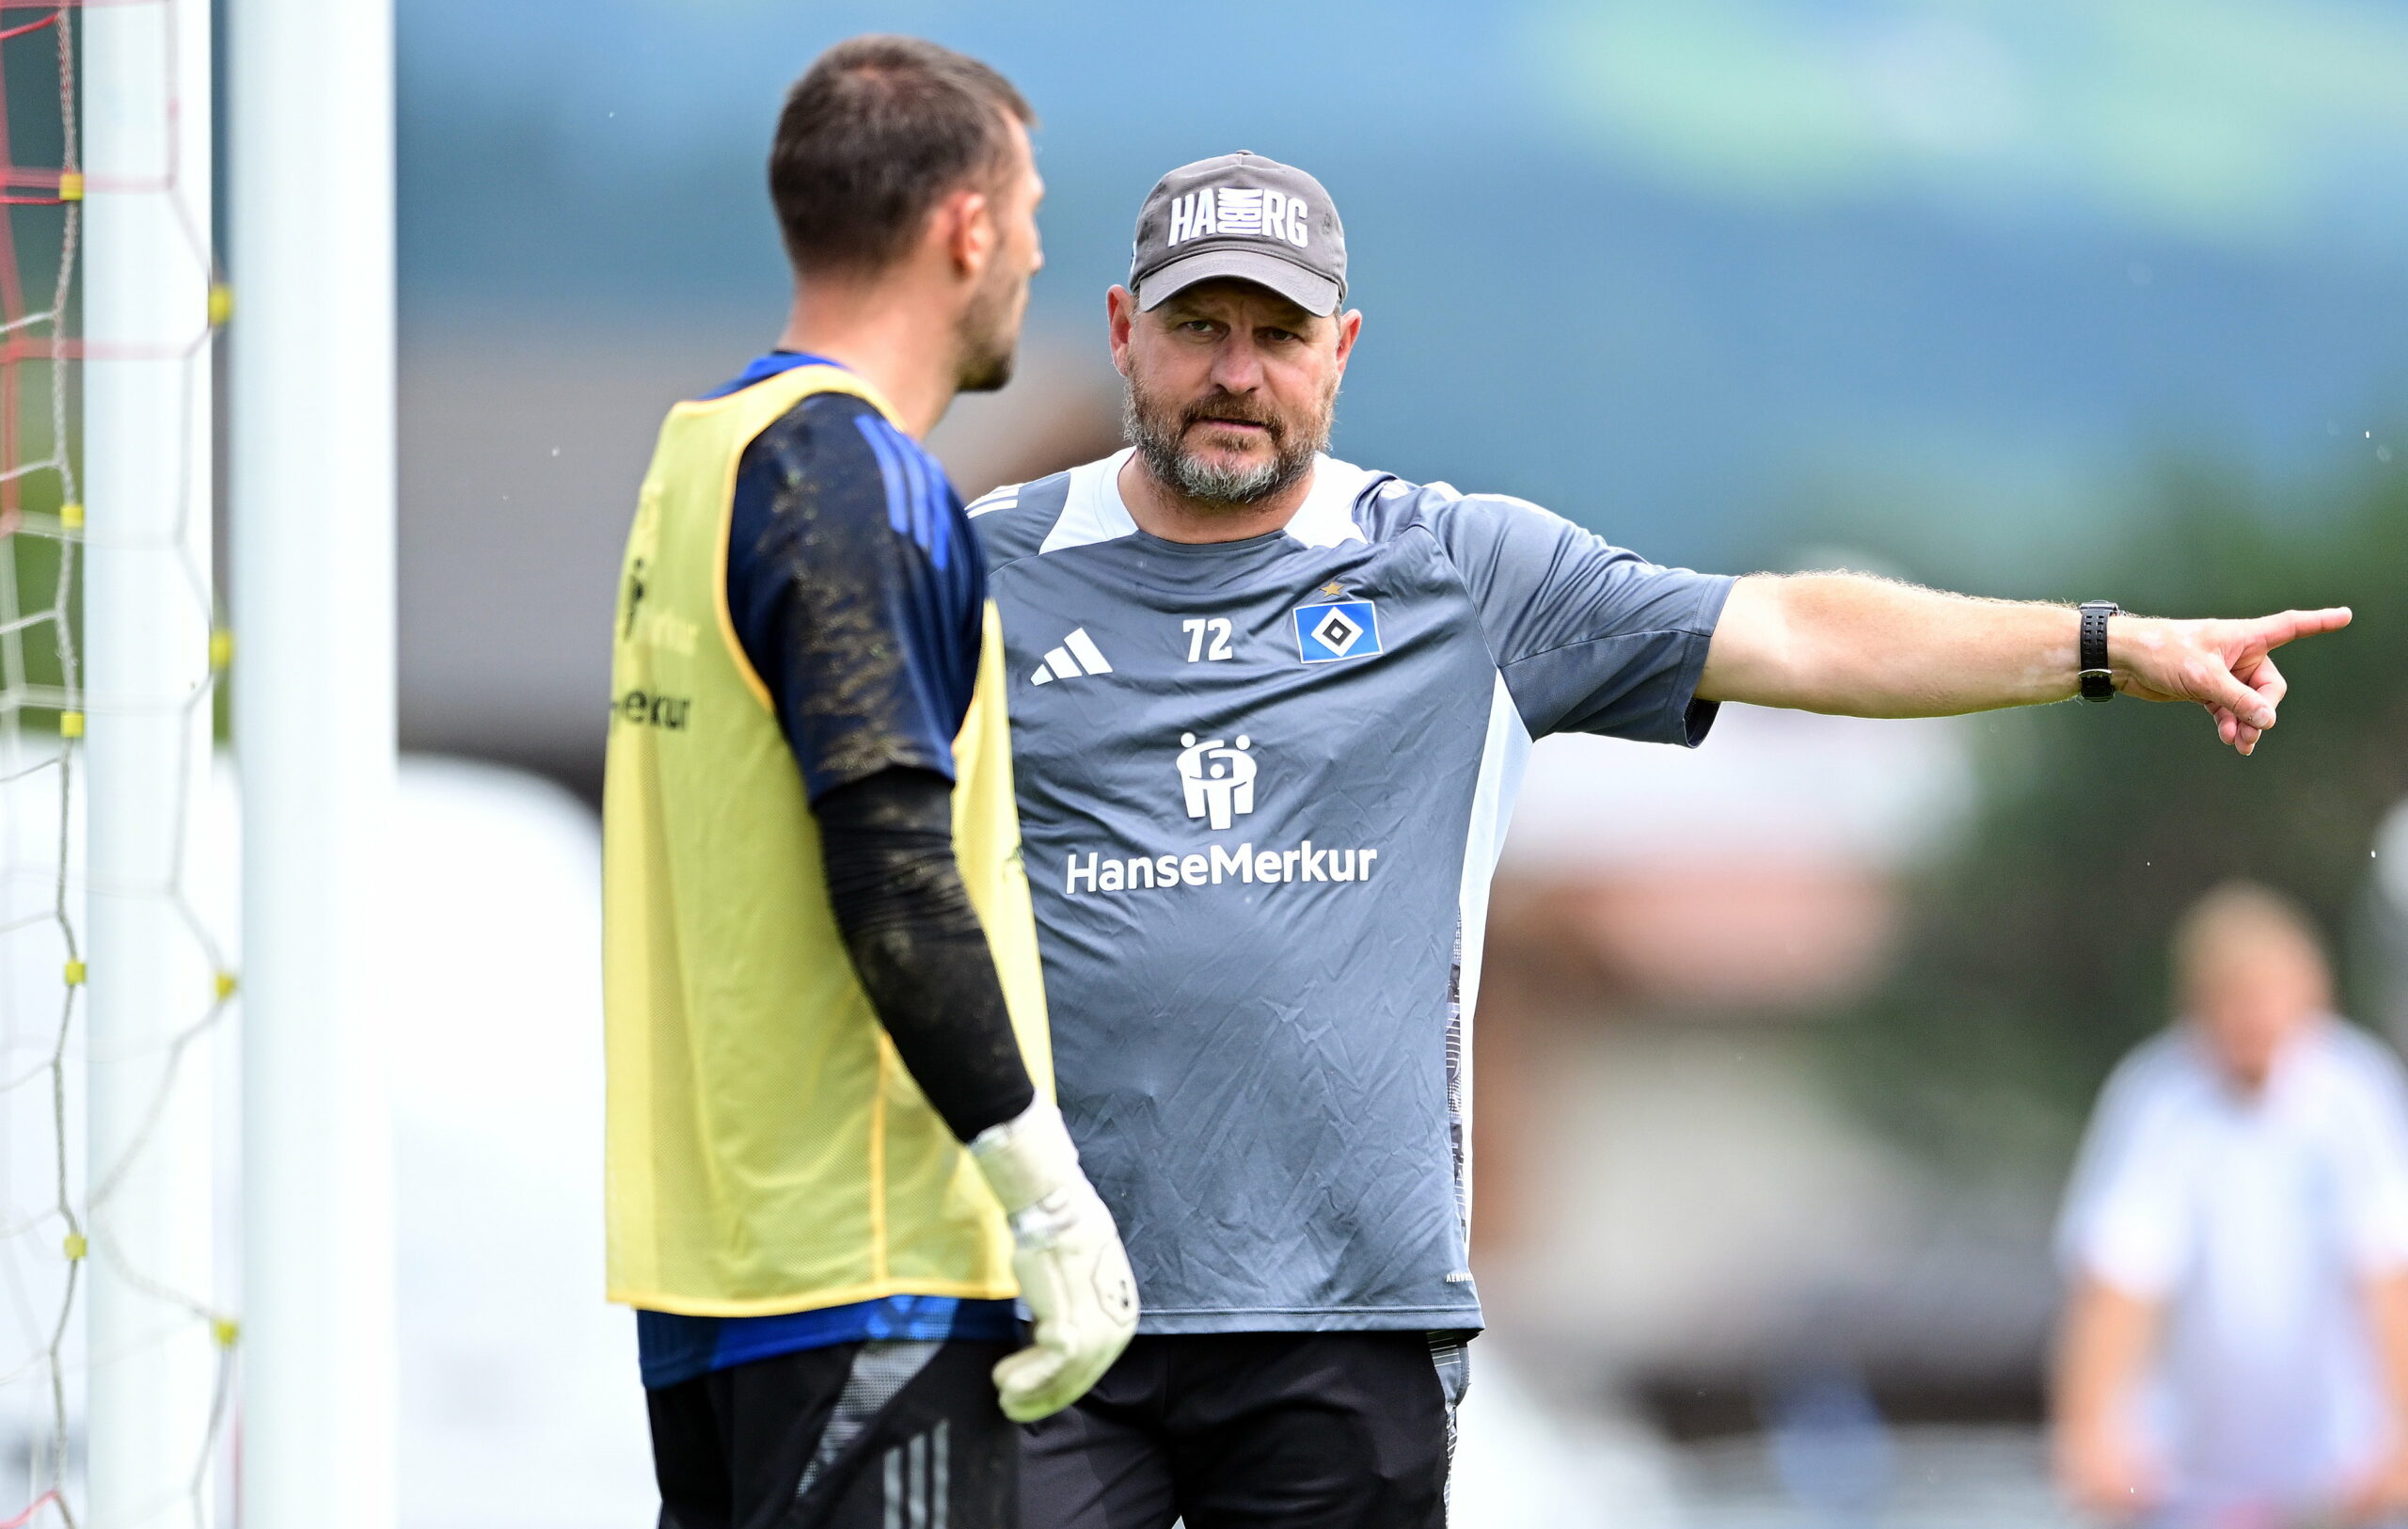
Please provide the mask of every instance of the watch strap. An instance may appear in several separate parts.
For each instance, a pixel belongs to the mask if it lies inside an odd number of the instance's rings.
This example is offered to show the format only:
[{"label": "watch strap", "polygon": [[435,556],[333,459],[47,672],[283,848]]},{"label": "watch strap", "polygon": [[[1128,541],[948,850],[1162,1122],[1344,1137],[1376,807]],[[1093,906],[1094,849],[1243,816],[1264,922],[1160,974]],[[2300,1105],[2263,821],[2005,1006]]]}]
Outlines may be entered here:
[{"label": "watch strap", "polygon": [[2120,613],[2120,607],[2113,601],[2086,601],[2080,606],[2079,688],[2081,696],[2089,702],[2106,702],[2115,694],[2109,657],[2108,639],[2110,618]]}]

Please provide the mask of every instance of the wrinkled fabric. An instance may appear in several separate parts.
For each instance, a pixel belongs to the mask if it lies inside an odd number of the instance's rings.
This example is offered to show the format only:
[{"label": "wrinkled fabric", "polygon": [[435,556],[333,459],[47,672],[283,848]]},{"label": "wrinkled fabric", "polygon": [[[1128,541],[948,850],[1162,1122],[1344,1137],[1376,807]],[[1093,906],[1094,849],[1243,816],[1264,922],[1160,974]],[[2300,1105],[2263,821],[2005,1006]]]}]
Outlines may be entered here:
[{"label": "wrinkled fabric", "polygon": [[1488,882],[1524,752],[1532,737],[1567,728],[1694,744],[1712,720],[1693,695],[1729,581],[1654,565],[1538,507],[1321,460],[1305,507],[1283,532],[1216,546],[1168,543],[1137,531],[1114,484],[1123,455],[987,497],[971,507],[1003,618],[1020,814],[1046,971],[1059,1098],[1090,1175],[1119,1220],[1139,1280],[1143,1332],[1463,1329],[1481,1325],[1467,1258],[1467,1056]]}]

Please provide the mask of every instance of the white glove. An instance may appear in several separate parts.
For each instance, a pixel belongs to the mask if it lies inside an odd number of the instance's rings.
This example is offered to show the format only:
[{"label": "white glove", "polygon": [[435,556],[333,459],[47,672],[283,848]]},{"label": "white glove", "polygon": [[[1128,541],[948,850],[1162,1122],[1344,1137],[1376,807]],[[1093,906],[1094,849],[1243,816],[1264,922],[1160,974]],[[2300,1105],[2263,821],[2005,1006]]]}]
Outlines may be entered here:
[{"label": "white glove", "polygon": [[1087,1392],[1121,1353],[1135,1331],[1138,1308],[1134,1280],[1113,1218],[1079,1167],[1076,1150],[1054,1106],[1040,1098],[1018,1118],[980,1132],[968,1148],[1007,1216],[1015,1237],[1014,1267],[1023,1299],[1036,1322],[1034,1343],[999,1362],[992,1373],[1005,1414],[1017,1423],[1034,1422],[1068,1407]]}]

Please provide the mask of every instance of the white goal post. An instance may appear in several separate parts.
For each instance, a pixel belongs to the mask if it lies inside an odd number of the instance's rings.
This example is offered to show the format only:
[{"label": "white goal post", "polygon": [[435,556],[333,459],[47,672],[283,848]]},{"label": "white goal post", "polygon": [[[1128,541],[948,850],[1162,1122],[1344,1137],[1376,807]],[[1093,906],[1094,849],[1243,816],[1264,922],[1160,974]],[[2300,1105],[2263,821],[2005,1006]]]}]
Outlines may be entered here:
[{"label": "white goal post", "polygon": [[211,1043],[228,995],[189,889],[197,820],[205,807],[213,747],[211,59],[208,0],[90,8],[82,15],[86,197],[84,447],[87,512],[84,640],[87,661],[88,1000],[86,1057],[87,1443],[82,1522],[91,1529],[148,1529],[201,1522],[214,1496],[221,1325],[215,1281]]},{"label": "white goal post", "polygon": [[232,727],[243,798],[245,1203],[242,1496],[245,1529],[390,1529],[394,1517],[395,1350],[389,1117],[377,1054],[391,1025],[383,915],[395,773],[393,19],[391,0],[229,0],[229,267],[233,285],[230,515],[237,661]]}]

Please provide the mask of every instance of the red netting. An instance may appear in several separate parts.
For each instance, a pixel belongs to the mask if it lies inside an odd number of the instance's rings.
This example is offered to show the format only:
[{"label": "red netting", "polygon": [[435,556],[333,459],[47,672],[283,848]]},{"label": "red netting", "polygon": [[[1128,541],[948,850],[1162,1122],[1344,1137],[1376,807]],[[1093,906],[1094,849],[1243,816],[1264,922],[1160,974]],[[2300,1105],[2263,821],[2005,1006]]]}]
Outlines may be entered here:
[{"label": "red netting", "polygon": [[70,872],[84,702],[73,626],[82,521],[68,425],[67,309],[74,287],[81,208],[72,0],[32,6],[0,0],[0,1274],[9,1298],[0,1315],[0,1423],[24,1474],[0,1480],[1,1525],[75,1521],[70,1505],[71,1358],[87,1235],[69,1106],[81,995],[80,913]]},{"label": "red netting", "polygon": [[[32,20],[0,26],[0,222],[6,225],[0,242],[0,534],[15,534],[21,524],[25,470],[25,381],[29,363],[65,359],[62,319],[71,286],[82,186],[76,146],[72,27],[67,4],[32,7],[0,1],[0,21],[9,12],[39,8],[42,13]],[[46,46],[55,53],[58,163],[23,167],[16,162],[11,126],[17,106],[11,100],[12,47]],[[40,310],[28,309],[21,244],[46,235],[55,240],[55,266],[47,303]],[[14,207],[57,207],[55,231],[21,227]],[[63,438],[63,382],[53,368],[51,435]],[[58,439],[53,453],[64,471],[64,440]]]}]

